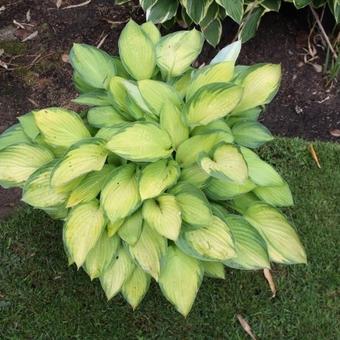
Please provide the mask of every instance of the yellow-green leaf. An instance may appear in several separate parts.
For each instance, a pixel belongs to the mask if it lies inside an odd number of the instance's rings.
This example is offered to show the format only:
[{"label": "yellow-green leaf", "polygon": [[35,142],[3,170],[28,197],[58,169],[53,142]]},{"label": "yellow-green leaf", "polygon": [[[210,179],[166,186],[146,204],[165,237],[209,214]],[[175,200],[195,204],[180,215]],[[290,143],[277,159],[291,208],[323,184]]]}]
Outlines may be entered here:
[{"label": "yellow-green leaf", "polygon": [[42,166],[50,162],[54,157],[53,153],[48,149],[44,147],[35,145],[35,146],[27,144],[15,144],[17,145],[12,145],[0,151],[0,183],[3,187],[20,186],[27,180],[32,173]]},{"label": "yellow-green leaf", "polygon": [[103,144],[102,140],[93,138],[75,144],[57,164],[54,169],[51,178],[51,186],[62,186],[75,179],[92,171],[100,171],[103,167],[108,153]]},{"label": "yellow-green leaf", "polygon": [[140,162],[144,161],[147,162],[157,161],[156,160],[169,157],[172,151],[171,141],[167,133],[159,128],[156,124],[143,122],[136,122],[125,126],[114,134],[106,146],[111,151],[124,158],[133,161]]},{"label": "yellow-green leaf", "polygon": [[141,175],[139,182],[139,189],[140,195],[142,200],[144,200],[155,197],[159,195],[169,187],[175,184],[180,174],[180,170],[178,165],[175,161],[171,160],[159,160],[159,161],[149,164],[142,170]]},{"label": "yellow-green leaf", "polygon": [[154,199],[150,199],[144,202],[143,207],[143,217],[150,227],[157,231],[158,233],[167,238],[173,240],[177,240],[180,230],[182,221],[181,216],[181,211],[175,197],[168,194],[164,194]]},{"label": "yellow-green leaf", "polygon": [[132,77],[137,80],[148,79],[152,77],[156,63],[156,56],[153,42],[139,25],[132,20],[130,20],[122,31],[118,42],[120,58],[125,68]]},{"label": "yellow-green leaf", "polygon": [[105,218],[103,212],[99,206],[97,200],[79,205],[71,210],[64,227],[64,232],[63,237],[65,246],[70,256],[74,261],[79,269],[82,266],[90,250],[95,246],[105,227]]},{"label": "yellow-green leaf", "polygon": [[127,281],[123,284],[122,289],[122,293],[124,297],[134,310],[136,309],[144,297],[149,288],[150,282],[150,276],[142,270],[139,266],[135,266],[135,268],[133,272]]},{"label": "yellow-green leaf", "polygon": [[169,246],[163,261],[162,260],[162,265],[159,283],[161,289],[166,298],[170,301],[183,316],[187,316],[191,309],[202,281],[203,275],[203,271],[200,265],[199,261],[185,254],[175,246]]},{"label": "yellow-green leaf", "polygon": [[48,108],[39,111],[35,111],[34,114],[35,121],[44,138],[45,142],[51,145],[67,148],[83,139],[91,137],[82,120],[75,112],[59,108]]},{"label": "yellow-green leaf", "polygon": [[126,218],[121,226],[118,231],[118,234],[122,240],[131,245],[134,245],[138,240],[142,231],[142,227],[143,219],[141,208],[138,211],[132,214]]},{"label": "yellow-green leaf", "polygon": [[126,217],[136,210],[140,203],[140,199],[137,182],[135,174],[135,164],[129,164],[118,168],[112,173],[112,177],[103,189],[101,193],[101,204],[104,209],[106,214],[112,223],[116,222],[118,220]]},{"label": "yellow-green leaf", "polygon": [[142,232],[139,239],[135,245],[129,246],[130,254],[141,267],[144,271],[148,273],[157,281],[158,281],[160,270],[160,262],[163,255],[166,249],[167,243],[166,239],[154,230],[150,228],[146,222],[144,222]]}]

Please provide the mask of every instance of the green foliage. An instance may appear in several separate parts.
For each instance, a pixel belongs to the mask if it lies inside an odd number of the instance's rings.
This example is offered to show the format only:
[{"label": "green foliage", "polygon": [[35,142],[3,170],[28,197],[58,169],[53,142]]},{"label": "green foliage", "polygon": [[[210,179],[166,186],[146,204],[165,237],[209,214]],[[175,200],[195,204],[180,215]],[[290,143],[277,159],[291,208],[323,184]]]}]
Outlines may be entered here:
[{"label": "green foliage", "polygon": [[[74,79],[83,99],[90,98],[87,118],[71,111],[59,108],[48,108],[32,112],[20,119],[20,124],[0,135],[0,183],[6,187],[23,187],[23,200],[34,207],[42,209],[53,217],[64,220],[63,241],[69,264],[84,268],[91,278],[99,278],[108,300],[120,292],[135,309],[147,292],[151,278],[158,282],[165,297],[185,316],[189,313],[204,275],[223,278],[223,265],[249,270],[270,267],[270,261],[285,264],[306,263],[306,255],[295,230],[276,206],[292,205],[291,193],[287,184],[274,168],[249,149],[260,146],[272,138],[269,131],[256,122],[259,110],[272,99],[278,89],[281,76],[280,65],[260,64],[249,67],[234,67],[239,50],[239,43],[235,43],[220,51],[211,64],[196,70],[190,67],[200,52],[203,44],[202,34],[195,30],[178,32],[161,37],[156,27],[150,23],[140,26],[131,20],[123,30],[119,42],[120,59],[90,46],[73,46],[71,61],[76,73]],[[93,92],[99,93],[104,100],[94,101]],[[184,76],[186,81],[177,89]]]},{"label": "green foliage", "polygon": [[[222,22],[225,17],[229,17],[239,25],[239,38],[243,43],[254,37],[263,15],[268,12],[272,11],[279,12],[282,1],[292,2],[297,9],[303,8],[309,5],[316,7],[327,5],[334,16],[336,23],[340,23],[340,2],[337,0],[237,0],[153,0],[139,0],[140,5],[146,13],[146,19],[158,24],[163,24],[166,28],[172,25],[177,21],[182,27],[189,27],[193,25],[198,25],[210,45],[215,46],[219,43],[222,32]],[[130,0],[115,0],[115,4],[122,4]]]}]

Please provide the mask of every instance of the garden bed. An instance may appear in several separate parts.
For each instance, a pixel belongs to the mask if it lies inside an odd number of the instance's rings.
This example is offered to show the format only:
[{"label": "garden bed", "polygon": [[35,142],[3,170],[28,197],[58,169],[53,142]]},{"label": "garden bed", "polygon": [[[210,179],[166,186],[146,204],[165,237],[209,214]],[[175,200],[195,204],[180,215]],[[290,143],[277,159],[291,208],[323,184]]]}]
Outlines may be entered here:
[{"label": "garden bed", "polygon": [[77,271],[74,265],[68,269],[62,243],[62,224],[51,220],[41,212],[29,208],[21,209],[15,216],[0,224],[0,275],[1,279],[0,296],[0,338],[59,338],[104,339],[109,338],[186,339],[219,338],[238,339],[246,337],[236,318],[236,314],[240,313],[246,318],[259,338],[264,339],[336,339],[340,336],[337,317],[338,277],[337,242],[339,238],[338,223],[338,203],[340,174],[337,167],[340,162],[339,145],[319,142],[314,145],[320,156],[320,170],[306,151],[307,143],[299,139],[280,139],[260,149],[261,156],[272,163],[287,180],[295,198],[295,206],[284,210],[297,228],[307,252],[309,265],[282,266],[276,265],[272,268],[278,291],[277,297],[273,299],[261,272],[227,270],[225,281],[204,280],[193,308],[186,320],[180,316],[161,294],[157,285],[153,284],[141,305],[134,313],[122,297],[118,296],[108,303],[98,281],[91,282],[82,270]]}]

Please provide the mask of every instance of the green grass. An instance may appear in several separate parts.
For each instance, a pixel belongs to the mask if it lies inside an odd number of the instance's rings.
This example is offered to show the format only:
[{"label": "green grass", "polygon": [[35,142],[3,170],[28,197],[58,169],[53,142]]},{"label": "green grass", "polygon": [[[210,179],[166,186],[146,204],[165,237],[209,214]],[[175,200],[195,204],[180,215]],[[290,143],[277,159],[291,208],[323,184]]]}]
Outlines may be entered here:
[{"label": "green grass", "polygon": [[204,280],[193,308],[186,320],[162,297],[157,285],[153,284],[140,307],[134,313],[120,295],[108,303],[97,281],[91,282],[81,269],[78,273],[74,267],[68,268],[61,240],[61,223],[52,221],[42,213],[28,208],[21,209],[10,218],[0,224],[0,338],[61,339],[69,338],[90,339],[113,339],[117,338],[136,339],[198,339],[215,338],[243,339],[247,337],[234,316],[239,312],[246,318],[259,338],[266,339],[340,339],[339,323],[337,319],[339,287],[339,231],[340,149],[338,145],[327,143],[314,143],[322,166],[319,170],[307,151],[307,144],[300,140],[281,139],[261,149],[261,154],[280,170],[291,186],[296,202],[295,207],[284,210],[296,227],[308,253],[309,265],[281,266],[275,264],[273,273],[279,293],[275,299],[270,299],[271,294],[261,272],[250,272],[227,270],[227,277],[225,281],[209,279]]}]

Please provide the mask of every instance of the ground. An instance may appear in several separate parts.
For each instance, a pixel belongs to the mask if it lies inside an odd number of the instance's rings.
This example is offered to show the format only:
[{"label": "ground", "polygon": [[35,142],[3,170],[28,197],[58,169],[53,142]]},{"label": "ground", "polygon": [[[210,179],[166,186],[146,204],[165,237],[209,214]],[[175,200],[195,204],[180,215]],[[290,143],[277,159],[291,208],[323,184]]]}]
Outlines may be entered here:
[{"label": "ground", "polygon": [[338,167],[340,160],[339,145],[319,142],[314,145],[319,153],[322,169],[318,168],[309,155],[306,142],[296,139],[280,139],[261,148],[260,154],[282,173],[291,187],[295,200],[295,206],[284,211],[297,229],[308,256],[308,264],[290,266],[274,265],[273,275],[278,291],[277,297],[273,299],[261,272],[227,270],[225,281],[209,279],[204,280],[193,308],[186,320],[163,297],[157,285],[153,284],[139,308],[134,313],[120,295],[107,302],[98,280],[92,282],[82,270],[77,271],[74,266],[68,268],[62,245],[62,222],[53,222],[41,212],[28,208],[20,209],[16,215],[0,224],[0,339],[118,339],[123,337],[127,339],[248,339],[235,317],[239,312],[249,323],[259,339],[331,340],[340,338],[340,329],[337,315],[339,308],[339,253],[338,249],[339,231],[338,227],[339,215],[338,205],[340,174]]}]

